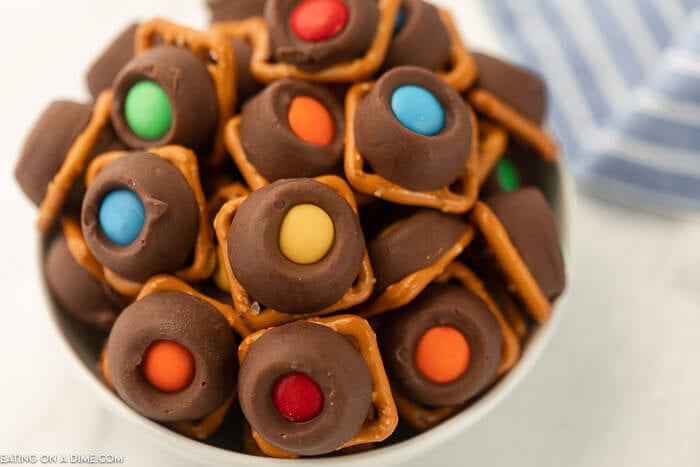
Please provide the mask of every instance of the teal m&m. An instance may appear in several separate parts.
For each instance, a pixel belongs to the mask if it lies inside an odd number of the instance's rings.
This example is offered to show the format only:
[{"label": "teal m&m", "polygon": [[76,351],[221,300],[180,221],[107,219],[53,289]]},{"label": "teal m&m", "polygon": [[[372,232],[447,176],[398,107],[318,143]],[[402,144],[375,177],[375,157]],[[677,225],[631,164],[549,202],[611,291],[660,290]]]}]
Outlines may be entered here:
[{"label": "teal m&m", "polygon": [[172,126],[172,107],[168,96],[162,86],[152,80],[144,80],[136,83],[129,89],[124,102],[124,117],[131,130],[139,137],[146,140],[157,140],[166,135]]},{"label": "teal m&m", "polygon": [[145,212],[143,204],[140,198],[133,192],[127,189],[118,189],[108,193],[103,199],[100,205],[99,210],[98,217],[100,228],[107,238],[112,242],[120,246],[125,246],[131,244],[139,235],[144,224]]},{"label": "teal m&m", "polygon": [[443,130],[445,123],[445,112],[439,100],[429,91],[423,87],[412,85],[404,85],[395,89],[392,95],[390,104],[393,113],[396,118],[403,126],[416,133],[426,136],[433,136],[439,133]]},{"label": "teal m&m", "polygon": [[401,8],[397,13],[393,27],[393,31],[392,32],[393,36],[395,36],[400,32],[403,27],[405,23],[405,12],[404,8]]}]

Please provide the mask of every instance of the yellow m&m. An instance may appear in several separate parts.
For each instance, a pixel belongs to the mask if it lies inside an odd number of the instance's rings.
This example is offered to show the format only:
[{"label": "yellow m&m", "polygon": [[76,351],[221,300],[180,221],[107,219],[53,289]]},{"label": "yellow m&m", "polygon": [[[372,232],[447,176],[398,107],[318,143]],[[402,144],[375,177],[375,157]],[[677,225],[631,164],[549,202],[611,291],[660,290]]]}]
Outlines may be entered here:
[{"label": "yellow m&m", "polygon": [[316,263],[325,257],[332,246],[335,234],[333,221],[323,209],[313,204],[300,204],[291,208],[282,221],[279,236],[279,244],[281,252],[286,258],[295,263],[304,265]]}]

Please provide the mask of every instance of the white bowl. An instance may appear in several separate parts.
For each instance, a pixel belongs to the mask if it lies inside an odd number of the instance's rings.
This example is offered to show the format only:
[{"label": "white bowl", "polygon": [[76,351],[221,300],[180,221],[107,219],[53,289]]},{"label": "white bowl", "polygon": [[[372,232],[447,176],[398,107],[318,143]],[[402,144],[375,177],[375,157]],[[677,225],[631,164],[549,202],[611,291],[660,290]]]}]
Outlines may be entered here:
[{"label": "white bowl", "polygon": [[[104,337],[95,336],[95,332],[61,313],[45,285],[43,289],[50,316],[63,351],[71,362],[74,369],[85,385],[90,388],[109,410],[132,425],[155,442],[185,458],[208,465],[227,464],[259,466],[290,465],[314,465],[335,466],[378,465],[402,463],[424,452],[435,448],[447,440],[455,437],[476,423],[503,400],[529,372],[545,348],[565,308],[568,294],[564,293],[555,304],[552,318],[547,322],[534,328],[525,344],[521,358],[514,368],[485,394],[464,410],[450,419],[427,431],[404,441],[366,452],[332,457],[284,460],[253,456],[220,448],[187,438],[139,415],[128,407],[118,396],[102,383],[98,376],[98,359]],[[571,284],[571,251],[566,248],[572,245],[571,231],[574,206],[571,180],[560,165],[549,167],[542,165],[540,172],[542,176],[542,188],[551,203],[559,225],[560,237],[566,251],[567,281]],[[44,252],[42,244],[38,252]]]}]

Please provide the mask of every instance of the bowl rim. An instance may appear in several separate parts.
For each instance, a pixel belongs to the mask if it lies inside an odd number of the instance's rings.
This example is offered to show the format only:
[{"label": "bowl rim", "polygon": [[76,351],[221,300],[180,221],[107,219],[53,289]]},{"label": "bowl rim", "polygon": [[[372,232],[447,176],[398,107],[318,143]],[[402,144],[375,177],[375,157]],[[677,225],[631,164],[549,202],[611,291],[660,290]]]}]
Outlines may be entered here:
[{"label": "bowl rim", "polygon": [[[457,437],[475,424],[507,397],[532,369],[541,356],[557,327],[570,296],[574,258],[571,247],[573,243],[572,234],[576,208],[573,181],[563,162],[558,162],[556,168],[559,184],[556,194],[558,198],[558,217],[560,239],[565,248],[565,264],[568,286],[555,305],[552,316],[548,322],[537,327],[529,338],[528,345],[515,367],[487,392],[466,409],[427,431],[392,445],[368,451],[335,457],[280,459],[256,456],[212,446],[184,436],[140,415],[131,409],[96,377],[83,362],[62,328],[55,304],[43,279],[41,288],[51,320],[52,337],[58,342],[57,346],[67,357],[71,370],[85,386],[89,387],[107,409],[127,422],[139,427],[149,438],[173,453],[192,461],[209,464],[235,463],[244,465],[268,467],[278,465],[354,466],[368,462],[380,462],[384,464],[396,464],[416,456]],[[42,261],[41,248],[37,248],[38,262]]]}]

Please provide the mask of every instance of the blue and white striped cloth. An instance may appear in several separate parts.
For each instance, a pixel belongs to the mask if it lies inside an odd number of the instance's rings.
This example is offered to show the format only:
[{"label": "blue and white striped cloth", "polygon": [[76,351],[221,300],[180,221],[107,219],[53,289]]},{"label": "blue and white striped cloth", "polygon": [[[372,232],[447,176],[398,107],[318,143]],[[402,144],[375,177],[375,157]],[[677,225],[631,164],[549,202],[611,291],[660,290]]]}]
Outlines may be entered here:
[{"label": "blue and white striped cloth", "polygon": [[536,70],[546,77],[551,98],[550,124],[563,146],[569,166],[583,187],[621,202],[651,209],[700,209],[700,0],[486,0],[485,5],[505,46],[521,64]]}]

